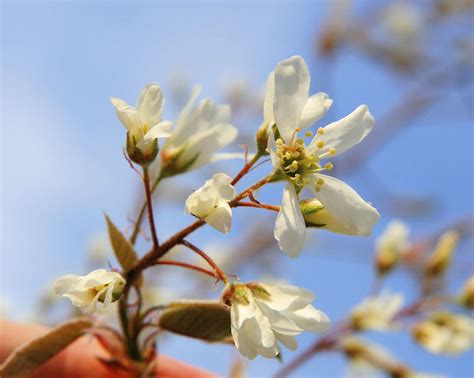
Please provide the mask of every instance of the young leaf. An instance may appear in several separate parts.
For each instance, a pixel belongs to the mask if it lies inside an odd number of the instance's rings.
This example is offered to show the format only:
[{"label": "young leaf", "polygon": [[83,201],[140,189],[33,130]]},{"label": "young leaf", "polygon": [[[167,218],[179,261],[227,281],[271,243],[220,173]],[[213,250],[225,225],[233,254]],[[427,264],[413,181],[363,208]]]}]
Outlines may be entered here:
[{"label": "young leaf", "polygon": [[[107,221],[108,232],[112,247],[118,261],[122,267],[125,272],[135,265],[138,259],[133,247],[116,226],[115,226],[107,215],[105,215],[106,223]],[[141,286],[142,282],[142,275],[135,281],[137,287]]]},{"label": "young leaf", "polygon": [[0,368],[0,377],[13,377],[17,378],[28,377],[37,368],[65,348],[82,335],[84,331],[92,326],[92,321],[86,317],[81,317],[62,324],[40,337],[17,348],[7,359]]},{"label": "young leaf", "polygon": [[162,313],[159,319],[159,325],[162,329],[182,335],[212,342],[219,341],[227,342],[231,335],[230,313],[226,307],[217,301],[182,301],[178,302],[170,303]]}]

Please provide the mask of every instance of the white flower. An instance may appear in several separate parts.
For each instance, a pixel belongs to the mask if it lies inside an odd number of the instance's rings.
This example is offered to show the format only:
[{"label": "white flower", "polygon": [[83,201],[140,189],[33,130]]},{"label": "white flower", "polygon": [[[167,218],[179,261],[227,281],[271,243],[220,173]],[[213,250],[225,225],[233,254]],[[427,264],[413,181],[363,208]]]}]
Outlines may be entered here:
[{"label": "white flower", "polygon": [[[297,257],[302,249],[305,232],[305,222],[299,205],[298,196],[300,191],[307,186],[330,216],[333,227],[327,228],[337,233],[366,236],[370,235],[372,227],[379,219],[379,213],[345,183],[333,177],[321,174],[321,171],[333,169],[331,163],[320,165],[321,159],[340,154],[362,141],[374,127],[374,120],[366,105],[361,105],[346,117],[323,128],[319,128],[317,134],[306,147],[302,139],[297,139],[297,132],[310,126],[324,115],[332,102],[325,93],[318,93],[310,97],[308,95],[310,80],[308,69],[303,59],[297,55],[277,64],[276,70],[269,74],[264,105],[264,120],[270,126],[269,149],[275,173],[275,180],[286,180],[287,184],[284,190],[281,208],[277,217],[274,233],[281,249],[291,257]],[[280,138],[274,141],[272,127],[275,123]]]},{"label": "white flower", "polygon": [[419,34],[423,27],[423,21],[422,16],[418,8],[408,3],[394,3],[387,8],[382,18],[383,25],[387,31],[396,37],[405,41],[415,38]]},{"label": "white flower", "polygon": [[203,220],[211,226],[221,232],[226,233],[230,231],[231,226],[232,212],[228,202],[234,199],[236,195],[235,189],[230,183],[232,180],[227,174],[220,173],[214,175],[211,179],[206,181],[204,185],[189,196],[185,203],[185,212],[193,215]]},{"label": "white flower", "polygon": [[350,317],[353,327],[357,329],[388,330],[392,328],[392,324],[394,317],[400,310],[403,304],[403,296],[400,294],[393,294],[386,292],[382,292],[379,296],[366,298],[352,310]]},{"label": "white flower", "polygon": [[71,275],[66,275],[56,280],[55,285],[55,292],[71,300],[74,306],[84,308],[86,313],[91,313],[106,306],[115,301],[120,297],[125,284],[125,280],[119,273],[105,270],[106,269],[96,269],[85,276]]},{"label": "white flower", "polygon": [[393,221],[388,224],[386,228],[376,241],[376,246],[375,265],[378,273],[383,275],[383,274],[387,273],[395,267],[401,256],[409,248],[409,242],[408,238],[409,234],[409,229],[405,224],[399,221]]},{"label": "white flower", "polygon": [[[138,97],[136,107],[128,105],[125,101],[118,98],[111,97],[110,100],[116,111],[118,118],[127,130],[127,148],[130,158],[135,161],[134,156],[141,153],[146,160],[153,160],[157,152],[156,138],[165,138],[171,136],[170,129],[171,131],[172,121],[161,121],[161,116],[164,100],[159,84],[152,83],[144,87]],[[135,152],[137,148],[140,152]]]},{"label": "white flower", "polygon": [[461,315],[456,315],[446,312],[440,312],[432,314],[430,318],[415,325],[412,330],[412,334],[415,340],[428,351],[434,354],[450,355],[454,355],[462,353],[474,347],[474,321],[469,317]]},{"label": "white flower", "polygon": [[237,129],[230,124],[230,107],[227,105],[215,105],[211,99],[207,98],[201,101],[199,105],[193,108],[193,104],[200,91],[200,87],[195,87],[189,100],[178,117],[177,124],[172,136],[166,141],[161,153],[163,169],[167,175],[176,174],[198,168],[210,162],[224,158],[235,157],[235,154],[215,154],[216,151],[229,144],[237,137]]},{"label": "white flower", "polygon": [[409,234],[409,230],[406,224],[398,220],[394,220],[389,223],[386,227],[382,234],[377,238],[376,243],[376,248],[379,250],[384,249],[388,249],[392,250],[398,254],[400,254],[407,249],[410,243],[408,238]]},{"label": "white flower", "polygon": [[253,359],[258,355],[270,358],[276,357],[280,352],[279,342],[292,351],[297,348],[297,343],[294,337],[304,331],[315,332],[323,332],[329,328],[330,322],[326,314],[316,309],[310,304],[314,298],[310,292],[297,287],[286,285],[274,285],[251,283],[247,284],[238,284],[230,287],[223,295],[224,300],[231,305],[231,329],[234,342],[240,353],[249,359]]}]

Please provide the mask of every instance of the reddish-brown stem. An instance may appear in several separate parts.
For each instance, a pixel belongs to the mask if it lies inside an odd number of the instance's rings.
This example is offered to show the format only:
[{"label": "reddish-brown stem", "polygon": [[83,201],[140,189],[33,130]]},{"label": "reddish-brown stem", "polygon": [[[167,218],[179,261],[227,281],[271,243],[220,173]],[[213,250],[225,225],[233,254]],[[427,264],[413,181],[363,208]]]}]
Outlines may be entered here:
[{"label": "reddish-brown stem", "polygon": [[147,207],[149,223],[152,239],[154,249],[159,248],[159,243],[156,231],[153,212],[152,201],[150,186],[150,179],[149,174],[148,167],[143,167],[143,179],[145,190]]},{"label": "reddish-brown stem", "polygon": [[261,156],[258,152],[257,152],[250,161],[247,162],[244,166],[233,179],[231,182],[231,185],[235,185],[249,170],[258,160]]},{"label": "reddish-brown stem", "polygon": [[178,261],[172,260],[165,260],[161,261],[157,261],[152,265],[168,265],[180,267],[200,272],[209,276],[216,279],[220,279],[219,275],[216,273],[212,271],[190,264]]},{"label": "reddish-brown stem", "polygon": [[260,208],[270,210],[275,212],[279,212],[280,208],[279,206],[275,206],[261,203],[247,202],[242,202],[242,201],[235,204],[236,207],[247,207]]},{"label": "reddish-brown stem", "polygon": [[180,243],[196,253],[200,256],[213,268],[218,279],[219,279],[225,283],[229,282],[226,276],[213,260],[207,254],[191,243],[183,239]]}]

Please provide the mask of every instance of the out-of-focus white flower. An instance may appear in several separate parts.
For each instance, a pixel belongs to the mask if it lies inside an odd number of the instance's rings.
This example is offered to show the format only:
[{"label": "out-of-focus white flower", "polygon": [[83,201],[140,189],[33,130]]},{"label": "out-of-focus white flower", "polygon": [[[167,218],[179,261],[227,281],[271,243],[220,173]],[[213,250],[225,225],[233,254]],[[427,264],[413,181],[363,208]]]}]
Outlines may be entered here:
[{"label": "out-of-focus white flower", "polygon": [[96,269],[85,276],[71,275],[66,275],[56,280],[55,285],[55,292],[59,295],[69,298],[74,306],[84,308],[85,312],[90,313],[102,308],[119,299],[126,281],[119,273],[105,270],[106,269]]},{"label": "out-of-focus white flower", "polygon": [[158,151],[157,138],[165,138],[171,136],[170,129],[171,131],[172,121],[161,121],[161,117],[164,100],[159,84],[153,83],[145,86],[138,96],[136,107],[130,106],[123,100],[113,97],[109,98],[115,109],[119,119],[127,131],[127,152],[130,158],[139,164],[148,163],[154,160]]},{"label": "out-of-focus white flower", "polygon": [[388,32],[397,38],[402,39],[406,41],[415,38],[419,34],[423,27],[423,17],[418,8],[407,2],[393,3],[385,10],[382,20],[383,26]]},{"label": "out-of-focus white flower", "polygon": [[228,175],[221,173],[213,175],[212,179],[206,181],[204,185],[189,196],[185,203],[185,212],[193,215],[203,220],[218,231],[225,233],[229,232],[231,227],[232,211],[228,203],[235,198],[236,194],[234,187],[230,184],[232,180]]},{"label": "out-of-focus white flower", "polygon": [[211,99],[207,98],[201,101],[199,105],[193,108],[193,104],[200,91],[200,87],[195,87],[189,100],[179,115],[173,134],[166,142],[163,147],[161,153],[162,175],[169,176],[198,168],[210,162],[227,158],[237,157],[237,154],[216,154],[216,151],[229,144],[237,137],[237,129],[230,124],[230,107],[227,105],[215,105]]},{"label": "out-of-focus white flower", "polygon": [[461,315],[457,315],[446,312],[439,312],[433,314],[427,319],[415,325],[412,330],[412,335],[416,342],[433,354],[454,355],[462,353],[474,347],[474,321],[469,317]]},{"label": "out-of-focus white flower", "polygon": [[396,360],[392,354],[381,346],[353,337],[345,337],[341,342],[341,348],[348,360],[348,370],[345,376],[348,378],[355,377],[379,377],[381,372],[391,377],[416,378],[441,378],[441,376],[412,371],[408,367]]},{"label": "out-of-focus white flower", "polygon": [[350,317],[352,326],[356,329],[387,330],[391,329],[394,317],[400,310],[403,304],[403,296],[400,294],[393,294],[386,292],[382,292],[379,296],[366,298],[352,310]]},{"label": "out-of-focus white flower", "polygon": [[429,255],[425,263],[425,269],[424,273],[426,277],[435,277],[441,275],[446,271],[450,264],[452,259],[452,256],[459,240],[459,232],[451,230],[445,232],[440,236],[434,249],[430,256]]},{"label": "out-of-focus white flower", "polygon": [[[269,150],[274,170],[274,181],[287,180],[282,199],[282,205],[276,220],[274,235],[281,249],[291,257],[297,257],[302,249],[306,227],[298,198],[299,192],[307,186],[315,195],[320,204],[320,210],[326,210],[332,222],[330,226],[325,223],[319,225],[335,232],[352,235],[370,235],[372,227],[379,219],[379,213],[345,183],[333,177],[321,174],[322,170],[332,170],[332,163],[319,164],[321,160],[344,152],[364,139],[374,126],[374,120],[366,105],[361,105],[346,117],[323,128],[319,128],[315,136],[306,147],[302,139],[297,138],[297,132],[306,129],[322,117],[333,103],[324,92],[309,97],[310,78],[307,66],[301,56],[295,56],[278,63],[274,71],[268,76],[264,107],[264,122],[269,128]],[[274,138],[274,125],[276,125],[276,142]],[[330,219],[325,215],[324,220]],[[311,132],[304,135],[311,136]]]},{"label": "out-of-focus white flower", "polygon": [[101,261],[107,258],[108,254],[111,250],[110,240],[107,233],[98,233],[93,236],[90,240],[87,248],[88,254],[91,260],[97,261]]},{"label": "out-of-focus white flower", "polygon": [[396,220],[389,223],[383,232],[376,241],[376,246],[375,265],[378,273],[383,274],[387,273],[395,267],[404,251],[406,251],[409,245],[408,235],[409,237],[409,229],[405,224]]},{"label": "out-of-focus white flower", "polygon": [[474,275],[473,275],[464,283],[463,287],[460,292],[457,299],[459,304],[469,309],[474,310]]},{"label": "out-of-focus white flower", "polygon": [[258,355],[270,358],[276,357],[280,352],[279,342],[292,351],[297,348],[297,343],[294,337],[304,331],[315,332],[323,332],[329,328],[330,322],[326,314],[316,309],[310,304],[314,298],[311,292],[297,287],[286,285],[273,285],[258,283],[232,285],[226,288],[223,294],[223,301],[231,306],[231,329],[234,342],[240,353],[249,359],[253,359]]}]

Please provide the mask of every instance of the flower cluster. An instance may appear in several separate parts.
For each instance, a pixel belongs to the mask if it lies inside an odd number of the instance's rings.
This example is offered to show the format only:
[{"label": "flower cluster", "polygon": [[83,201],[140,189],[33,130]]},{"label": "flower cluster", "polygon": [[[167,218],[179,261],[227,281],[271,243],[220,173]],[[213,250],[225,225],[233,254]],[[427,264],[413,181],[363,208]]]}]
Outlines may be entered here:
[{"label": "flower cluster", "polygon": [[[130,165],[137,164],[142,167],[145,190],[145,203],[138,217],[133,235],[128,240],[107,218],[111,245],[123,269],[122,273],[100,269],[83,276],[68,275],[56,280],[55,292],[70,299],[72,303],[90,313],[122,298],[118,305],[127,342],[135,343],[148,313],[140,314],[140,304],[134,322],[127,321],[132,312],[127,309],[128,291],[133,286],[143,299],[141,271],[154,265],[172,265],[195,270],[222,281],[225,285],[220,302],[171,305],[159,326],[177,333],[213,340],[230,335],[242,355],[252,359],[259,355],[269,358],[279,357],[281,344],[292,351],[297,347],[295,336],[303,332],[323,332],[331,326],[328,316],[312,306],[313,294],[303,289],[288,285],[274,285],[257,282],[243,283],[230,279],[206,253],[186,240],[187,235],[205,223],[223,233],[229,233],[232,223],[232,207],[249,206],[278,211],[273,234],[281,250],[291,257],[297,257],[303,247],[306,228],[313,227],[341,234],[367,236],[379,218],[379,212],[340,179],[321,173],[332,170],[333,166],[327,159],[341,154],[362,141],[374,127],[374,120],[366,105],[361,105],[344,118],[316,130],[314,134],[306,130],[323,117],[332,105],[332,101],[326,93],[309,94],[310,80],[308,68],[302,57],[294,56],[278,63],[267,79],[263,111],[263,122],[256,134],[257,151],[233,179],[223,172],[215,174],[185,200],[185,212],[200,220],[179,232],[163,244],[159,244],[152,206],[152,194],[160,180],[190,171],[217,160],[244,156],[240,154],[218,153],[220,149],[230,144],[237,137],[237,129],[231,124],[230,106],[216,105],[209,97],[194,105],[201,88],[196,86],[172,128],[172,121],[162,121],[164,98],[159,84],[149,84],[140,92],[135,108],[119,98],[110,98],[118,117],[127,130],[126,149]],[[353,325],[358,329],[387,329],[401,303],[399,297],[366,300],[352,312]],[[270,155],[271,165],[266,176],[239,194],[234,186],[263,155]],[[197,253],[211,266],[211,270],[185,262],[161,259],[172,247],[181,244]],[[262,205],[252,194],[265,184],[285,182],[281,205]],[[146,209],[154,246],[141,260],[133,247]],[[136,359],[141,353],[138,345],[126,345]],[[200,316],[203,329],[196,329],[194,316]],[[312,193],[313,198],[301,198],[305,187]],[[157,144],[159,138],[167,138],[162,145]],[[186,325],[188,315],[194,325]],[[303,138],[311,138],[307,144]],[[248,198],[251,202],[240,202]]]}]

